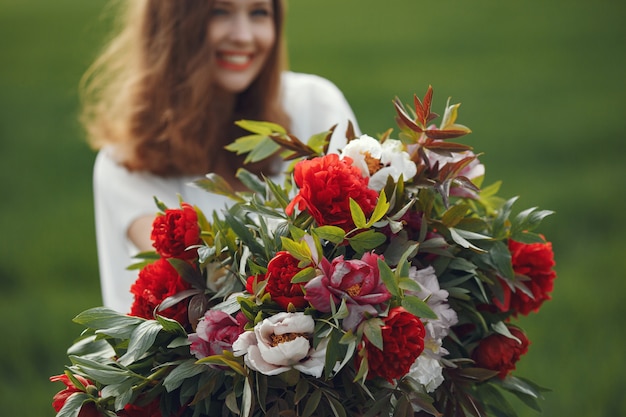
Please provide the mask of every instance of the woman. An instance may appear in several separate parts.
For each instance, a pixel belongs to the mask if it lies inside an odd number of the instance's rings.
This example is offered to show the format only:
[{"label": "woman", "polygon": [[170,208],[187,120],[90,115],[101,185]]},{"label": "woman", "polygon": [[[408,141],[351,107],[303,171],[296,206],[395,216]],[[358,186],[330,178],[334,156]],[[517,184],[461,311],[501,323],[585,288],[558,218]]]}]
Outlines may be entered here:
[{"label": "woman", "polygon": [[[236,169],[241,166],[241,159],[222,148],[243,133],[235,128],[234,121],[244,119],[273,121],[288,128],[290,132],[303,139],[339,124],[330,146],[336,149],[344,144],[342,137],[349,119],[356,126],[354,115],[343,95],[331,82],[316,76],[284,71],[283,0],[133,0],[127,2],[120,32],[86,75],[83,89],[85,102],[83,120],[93,146],[99,150],[94,169],[95,217],[101,282],[104,306],[128,313],[132,300],[129,288],[136,278],[136,272],[126,270],[136,252],[152,249],[149,236],[156,209],[153,198],[157,197],[169,207],[177,207],[179,194],[186,201],[200,206],[206,213],[223,208],[229,200],[189,186],[189,182],[210,172],[218,173],[236,188],[241,188],[235,177]],[[270,161],[254,169],[267,175],[276,174]]]}]

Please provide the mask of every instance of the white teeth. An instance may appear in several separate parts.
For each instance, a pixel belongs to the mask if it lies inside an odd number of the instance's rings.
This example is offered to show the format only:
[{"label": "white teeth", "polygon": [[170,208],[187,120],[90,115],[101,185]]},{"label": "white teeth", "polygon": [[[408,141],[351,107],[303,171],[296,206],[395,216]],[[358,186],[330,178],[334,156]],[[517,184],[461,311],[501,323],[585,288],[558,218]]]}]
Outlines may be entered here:
[{"label": "white teeth", "polygon": [[221,57],[224,61],[234,64],[238,65],[242,65],[247,63],[249,60],[251,58],[247,55],[243,55],[237,54],[238,55],[230,54],[222,54]]}]

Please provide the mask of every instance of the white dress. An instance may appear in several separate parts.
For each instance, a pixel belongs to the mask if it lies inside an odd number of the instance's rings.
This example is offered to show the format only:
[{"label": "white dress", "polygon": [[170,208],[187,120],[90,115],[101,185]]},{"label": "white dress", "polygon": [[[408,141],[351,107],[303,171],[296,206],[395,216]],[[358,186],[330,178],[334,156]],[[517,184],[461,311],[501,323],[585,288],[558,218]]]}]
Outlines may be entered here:
[{"label": "white dress", "polygon": [[[132,257],[139,252],[127,237],[127,229],[134,220],[144,215],[155,215],[158,211],[154,202],[154,196],[171,208],[179,207],[179,195],[187,202],[199,206],[208,217],[215,210],[220,210],[229,204],[229,198],[209,193],[188,184],[199,177],[159,177],[147,172],[130,172],[114,161],[107,150],[103,149],[98,154],[95,162],[93,181],[97,245],[103,305],[127,314],[133,301],[130,289],[139,272],[125,269],[136,261]],[[328,80],[309,74],[286,72],[283,76],[283,105],[291,119],[290,133],[305,141],[312,135],[329,129],[332,125],[339,124],[331,140],[331,150],[341,148],[345,142],[345,133],[348,121],[352,121],[358,134],[358,128],[354,114],[340,90]]]}]

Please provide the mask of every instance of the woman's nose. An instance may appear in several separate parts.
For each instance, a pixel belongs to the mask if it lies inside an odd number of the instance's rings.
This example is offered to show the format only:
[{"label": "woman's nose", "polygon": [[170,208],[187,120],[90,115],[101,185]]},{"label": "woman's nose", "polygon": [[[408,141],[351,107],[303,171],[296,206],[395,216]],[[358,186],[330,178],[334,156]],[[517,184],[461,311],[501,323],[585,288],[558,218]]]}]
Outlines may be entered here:
[{"label": "woman's nose", "polygon": [[253,39],[253,32],[252,23],[247,15],[239,14],[235,16],[232,22],[232,26],[229,33],[231,40],[237,42],[242,43],[251,42]]}]

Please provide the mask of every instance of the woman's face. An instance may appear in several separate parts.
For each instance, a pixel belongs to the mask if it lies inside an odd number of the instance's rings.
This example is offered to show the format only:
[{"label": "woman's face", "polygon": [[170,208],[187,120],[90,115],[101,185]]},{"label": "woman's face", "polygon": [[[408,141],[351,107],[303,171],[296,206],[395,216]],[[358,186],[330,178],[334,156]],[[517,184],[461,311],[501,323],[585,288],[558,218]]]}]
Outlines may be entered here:
[{"label": "woman's face", "polygon": [[209,39],[214,56],[215,69],[214,78],[217,86],[227,92],[234,93],[239,93],[248,88],[262,70],[276,41],[276,36],[274,22],[274,10],[272,0],[215,0],[211,15],[209,30]]}]

